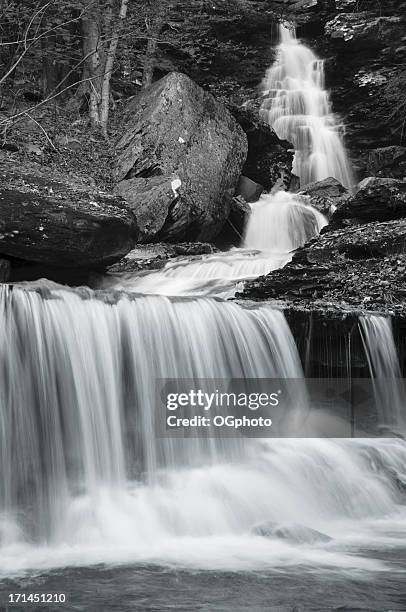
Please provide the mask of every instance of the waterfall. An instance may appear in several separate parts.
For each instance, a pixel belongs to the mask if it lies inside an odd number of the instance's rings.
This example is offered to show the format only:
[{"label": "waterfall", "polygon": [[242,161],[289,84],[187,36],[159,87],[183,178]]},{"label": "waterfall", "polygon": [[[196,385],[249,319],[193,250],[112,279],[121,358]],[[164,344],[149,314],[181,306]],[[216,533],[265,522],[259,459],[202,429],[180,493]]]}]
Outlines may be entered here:
[{"label": "waterfall", "polygon": [[[393,473],[402,473],[406,460],[406,448],[400,440],[356,441],[308,440],[214,439],[157,439],[154,433],[157,380],[163,377],[187,378],[270,377],[297,378],[303,376],[297,351],[283,314],[265,305],[250,309],[213,299],[185,299],[69,290],[51,285],[41,288],[2,288],[0,298],[0,503],[0,572],[9,573],[32,567],[41,568],[104,562],[147,562],[215,569],[242,569],[298,564],[353,568],[375,568],[375,562],[341,551],[339,546],[375,545],[391,529],[400,542],[405,518]],[[280,524],[301,524],[328,534],[336,544],[315,546],[313,542],[291,543],[260,537],[251,529],[265,520]]]},{"label": "waterfall", "polygon": [[271,271],[280,268],[291,260],[293,251],[318,234],[327,223],[325,217],[306,202],[306,198],[282,191],[275,194],[267,194],[251,205],[252,213],[248,221],[242,248],[234,249],[226,252],[191,258],[183,258],[168,263],[161,271],[136,275],[124,275],[105,280],[103,286],[135,292],[153,294],[232,297],[241,282],[254,279]]},{"label": "waterfall", "polygon": [[[164,437],[158,427],[164,380],[285,379],[296,389],[293,416],[307,417],[310,404],[297,348],[283,313],[269,305],[242,305],[218,298],[233,295],[239,282],[279,268],[292,258],[292,252],[319,232],[327,221],[301,197],[281,192],[264,196],[253,205],[242,248],[227,252],[169,262],[161,271],[104,278],[102,290],[64,288],[46,281],[18,286],[0,286],[0,574],[8,576],[28,571],[106,563],[150,564],[213,570],[256,570],[282,568],[290,574],[293,565],[321,572],[340,569],[348,573],[387,570],[388,550],[406,547],[406,507],[404,503],[406,452],[405,441],[398,438],[357,440],[306,438],[304,428],[296,438],[265,439],[236,436]],[[268,74],[270,120],[281,137],[289,138],[296,146],[295,169],[303,182],[332,175],[350,186],[351,178],[344,151],[323,84],[323,64],[284,27],[277,61]],[[400,371],[389,320],[368,315],[359,321],[376,390],[387,399],[381,421],[394,432],[404,420]],[[260,525],[272,525],[268,534],[261,536]],[[316,421],[323,418],[322,408],[315,406]],[[379,382],[391,378],[390,387]]]},{"label": "waterfall", "polygon": [[405,389],[392,330],[391,319],[386,317],[373,315],[360,317],[360,330],[369,366],[370,374],[373,379],[376,402],[379,413],[379,420],[382,427],[392,432],[396,432],[404,435],[406,431],[406,420]]},{"label": "waterfall", "polygon": [[300,179],[301,185],[331,177],[335,178],[348,188],[354,183],[352,173],[340,133],[341,129],[332,111],[328,93],[325,89],[324,64],[310,49],[296,39],[295,30],[280,24],[280,42],[277,52],[277,59],[268,71],[263,83],[264,97],[261,113],[274,129],[279,138],[287,140],[293,144],[295,152],[293,171]]},{"label": "waterfall", "polygon": [[258,202],[252,205],[252,213],[247,226],[245,241],[245,247],[261,249],[278,254],[285,254],[290,253],[303,245],[318,234],[327,223],[325,217],[315,209],[309,205],[304,204],[297,196],[286,192],[279,192],[276,196],[268,195],[262,196]]},{"label": "waterfall", "polygon": [[45,299],[38,292],[4,288],[1,292],[0,331],[0,446],[1,450],[0,481],[2,510],[9,513],[26,506],[36,518],[34,537],[51,531],[73,491],[92,492],[100,486],[121,487],[129,476],[144,473],[151,479],[160,467],[186,466],[227,457],[233,449],[219,440],[208,448],[204,440],[188,440],[186,446],[180,449],[182,440],[174,446],[171,440],[157,441],[154,424],[157,379],[216,378],[297,377],[301,375],[300,363],[292,336],[281,312],[263,308],[244,310],[235,305],[205,299],[172,301],[159,295],[130,299],[124,295],[111,304],[97,298],[89,291],[82,296],[72,291],[53,290]]}]

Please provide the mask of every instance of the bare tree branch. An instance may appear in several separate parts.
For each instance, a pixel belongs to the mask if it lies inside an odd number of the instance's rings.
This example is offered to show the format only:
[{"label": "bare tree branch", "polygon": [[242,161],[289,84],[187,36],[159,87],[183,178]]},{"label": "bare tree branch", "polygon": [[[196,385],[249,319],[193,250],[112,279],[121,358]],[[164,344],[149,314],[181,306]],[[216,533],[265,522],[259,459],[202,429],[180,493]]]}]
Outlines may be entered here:
[{"label": "bare tree branch", "polygon": [[54,150],[56,150],[56,149],[53,143],[49,137],[46,131],[41,124],[37,121],[27,112],[25,112],[26,117],[27,116],[41,129],[45,136],[47,140]]}]

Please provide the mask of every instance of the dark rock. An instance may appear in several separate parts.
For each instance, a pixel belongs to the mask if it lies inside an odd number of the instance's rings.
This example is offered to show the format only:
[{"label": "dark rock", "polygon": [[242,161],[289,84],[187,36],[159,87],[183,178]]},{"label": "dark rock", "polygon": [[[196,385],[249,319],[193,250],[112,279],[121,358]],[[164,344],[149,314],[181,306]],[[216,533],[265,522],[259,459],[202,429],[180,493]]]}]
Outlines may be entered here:
[{"label": "dark rock", "polygon": [[381,176],[395,178],[402,178],[406,176],[406,147],[395,145],[383,147],[372,149],[369,153],[366,170],[372,176]]},{"label": "dark rock", "polygon": [[310,197],[310,204],[325,216],[330,217],[338,206],[349,197],[347,189],[337,180],[332,177],[320,181],[311,183],[304,186],[299,193]]},{"label": "dark rock", "polygon": [[[173,241],[188,238],[192,240],[209,240],[219,232],[230,212],[231,202],[247,154],[247,143],[245,135],[226,108],[186,76],[178,73],[171,73],[135,97],[126,106],[120,131],[122,135],[116,145],[117,157],[115,176],[117,180],[132,179],[179,176],[182,186],[175,206],[167,206],[167,199],[163,198],[164,211],[159,211],[159,239]],[[162,227],[161,221],[166,209],[168,214]],[[147,192],[147,183],[142,183],[142,189]],[[162,198],[162,190],[158,189],[156,193]],[[160,209],[157,203],[155,210]]]},{"label": "dark rock", "polygon": [[191,242],[173,244],[169,243],[156,243],[139,245],[127,254],[124,258],[107,269],[108,273],[113,274],[128,272],[135,272],[146,270],[154,270],[163,268],[168,260],[178,257],[189,257],[214,253],[218,250],[211,243]]},{"label": "dark rock", "polygon": [[260,197],[264,190],[263,186],[259,184],[245,176],[241,176],[237,189],[236,195],[241,197],[248,203],[252,202],[256,202]]},{"label": "dark rock", "polygon": [[137,236],[136,224],[126,202],[121,198],[88,187],[85,181],[63,175],[33,163],[27,163],[17,166],[6,159],[0,159],[0,169],[3,179],[0,189],[0,253],[25,260],[67,267],[92,267],[114,262],[131,250]]},{"label": "dark rock", "polygon": [[280,524],[269,521],[256,526],[252,530],[255,535],[281,539],[293,544],[311,544],[323,542],[324,543],[331,541],[333,539],[325,534],[303,525],[294,523],[288,524]]},{"label": "dark rock", "polygon": [[11,270],[10,263],[8,260],[2,259],[0,257],[0,283],[4,283],[10,280]]},{"label": "dark rock", "polygon": [[292,173],[291,178],[289,190],[290,191],[294,193],[298,192],[300,189],[300,179],[297,175],[293,174]]},{"label": "dark rock", "polygon": [[14,143],[8,142],[2,142],[0,145],[0,149],[5,150],[12,152],[16,152],[19,151],[19,147]]},{"label": "dark rock", "polygon": [[292,261],[283,268],[246,284],[242,297],[257,299],[277,299],[296,306],[330,310],[334,309],[346,311],[355,309],[361,311],[366,309],[405,314],[406,280],[406,218],[382,223],[375,222],[332,230],[327,227],[318,238],[313,240],[295,253]]},{"label": "dark rock", "polygon": [[[369,151],[373,149],[403,144],[404,98],[406,75],[404,68],[406,57],[402,49],[404,45],[405,14],[398,2],[389,1],[384,4],[376,2],[355,3],[348,7],[347,12],[336,15],[332,13],[325,27],[327,37],[320,36],[316,41],[312,40],[310,45],[318,47],[318,52],[329,60],[325,63],[328,86],[331,90],[334,111],[342,115],[346,126],[345,139],[356,170],[360,178],[379,172],[379,167],[376,171],[371,168]],[[403,176],[395,171],[394,176]],[[387,174],[392,176],[392,171]]]},{"label": "dark rock", "polygon": [[333,38],[340,39],[352,45],[356,44],[358,49],[363,45],[370,46],[371,44],[375,47],[380,40],[386,40],[393,35],[394,29],[402,30],[402,20],[400,16],[372,16],[369,11],[352,13],[341,13],[326,24],[325,31],[327,35]]},{"label": "dark rock", "polygon": [[133,178],[122,181],[115,187],[115,192],[124,198],[135,215],[140,232],[140,242],[149,242],[157,238],[162,230],[164,231],[165,223],[170,213],[176,216],[174,209],[181,190],[181,180],[177,177],[156,176],[148,179],[144,178]]},{"label": "dark rock", "polygon": [[259,106],[252,102],[240,107],[232,107],[230,110],[247,135],[248,141],[248,153],[246,162],[243,168],[243,175],[264,186],[266,190],[270,191],[275,188],[288,189],[290,185],[293,156],[293,145],[279,138],[266,121],[261,118],[259,112]]},{"label": "dark rock", "polygon": [[369,177],[365,179],[358,185],[358,189],[355,195],[339,203],[337,208],[333,215],[333,220],[344,219],[360,219],[364,221],[370,221],[377,220],[381,221],[394,219],[406,216],[406,181],[390,178]]},{"label": "dark rock", "polygon": [[225,250],[233,246],[240,246],[242,242],[248,218],[251,213],[251,207],[242,196],[237,196],[233,198],[230,214],[220,234],[216,239],[216,244],[221,250]]}]

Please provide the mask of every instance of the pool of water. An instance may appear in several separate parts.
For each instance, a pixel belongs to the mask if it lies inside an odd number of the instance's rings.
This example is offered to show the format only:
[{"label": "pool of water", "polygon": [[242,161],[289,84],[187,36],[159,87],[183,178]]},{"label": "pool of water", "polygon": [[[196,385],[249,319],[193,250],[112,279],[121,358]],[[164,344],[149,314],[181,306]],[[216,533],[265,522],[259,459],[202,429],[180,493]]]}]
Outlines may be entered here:
[{"label": "pool of water", "polygon": [[[295,567],[291,570],[239,572],[215,571],[194,571],[156,566],[105,566],[68,568],[43,574],[29,575],[15,579],[8,579],[0,582],[0,596],[3,603],[10,591],[66,593],[67,601],[64,605],[30,606],[31,610],[63,610],[67,612],[119,611],[124,612],[140,611],[159,612],[171,611],[182,612],[204,611],[223,612],[247,611],[254,612],[308,612],[402,611],[406,611],[406,584],[404,572],[406,557],[406,550],[396,552],[396,558],[389,554],[375,553],[383,563],[389,561],[384,556],[390,556],[390,569],[371,572],[340,571],[321,569],[317,570]],[[374,552],[368,551],[369,560]]]}]

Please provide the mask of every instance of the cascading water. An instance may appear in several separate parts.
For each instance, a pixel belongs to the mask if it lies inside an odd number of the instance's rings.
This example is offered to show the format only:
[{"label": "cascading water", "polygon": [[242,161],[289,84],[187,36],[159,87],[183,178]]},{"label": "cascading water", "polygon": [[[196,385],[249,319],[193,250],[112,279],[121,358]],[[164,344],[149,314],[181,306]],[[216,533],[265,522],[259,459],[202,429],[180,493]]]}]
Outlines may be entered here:
[{"label": "cascading water", "polygon": [[[301,198],[288,193],[266,195],[253,205],[243,248],[198,259],[171,262],[160,272],[123,277],[105,282],[117,291],[67,290],[49,283],[0,289],[0,573],[8,575],[26,570],[102,563],[163,564],[208,569],[261,569],[310,567],[320,572],[340,568],[367,572],[386,569],[385,561],[378,561],[375,552],[406,548],[406,514],[401,484],[405,482],[406,446],[401,439],[368,440],[207,438],[159,439],[155,432],[157,379],[303,378],[299,356],[283,314],[267,305],[245,309],[234,303],[199,295],[232,295],[238,282],[279,268],[291,258],[292,251],[317,234],[327,221]],[[296,166],[310,179],[332,174],[347,184],[352,182],[342,161],[343,149],[331,117],[327,97],[322,88],[322,66],[307,49],[285,32],[277,64],[269,71],[285,86],[275,85],[279,105],[302,105],[305,110],[288,115],[285,124],[298,127],[305,136],[297,141]],[[385,326],[380,325],[380,336],[371,330],[372,318],[361,322],[372,369],[377,376],[394,371],[393,348]],[[260,536],[255,528],[264,523],[282,527],[291,537]],[[316,541],[306,527],[327,534]],[[307,111],[312,96],[316,111]],[[288,73],[297,62],[297,76]],[[305,390],[299,407],[306,408]],[[318,142],[312,130],[321,130]],[[164,295],[182,295],[173,300]]]},{"label": "cascading water", "polygon": [[268,195],[261,197],[259,201],[252,205],[252,213],[247,226],[245,241],[245,247],[267,250],[272,253],[283,255],[289,254],[316,236],[327,223],[325,218],[322,214],[312,207],[303,203],[297,196],[284,192],[280,192],[277,197]]},{"label": "cascading water", "polygon": [[267,73],[263,83],[265,99],[261,111],[263,116],[270,124],[281,139],[285,139],[293,144],[295,151],[293,171],[300,179],[301,185],[331,177],[335,178],[347,187],[351,187],[353,180],[352,173],[340,133],[340,128],[333,113],[324,82],[324,62],[316,57],[314,53],[297,39],[294,29],[280,24],[280,44],[277,51],[277,60]]},{"label": "cascading water", "polygon": [[[16,572],[27,567],[40,568],[102,562],[156,562],[198,567],[239,569],[282,566],[294,562],[316,566],[378,569],[379,563],[346,553],[352,547],[384,546],[405,543],[399,534],[406,518],[392,473],[402,473],[406,459],[406,446],[399,440],[363,441],[287,440],[172,439],[158,440],[154,434],[156,378],[302,377],[301,367],[295,344],[282,313],[269,307],[248,309],[214,299],[171,299],[160,296],[131,297],[127,295],[68,291],[51,285],[42,290],[3,287],[0,304],[0,445],[1,451],[0,572]],[[325,533],[333,539],[330,543],[292,542],[258,536],[251,529],[264,521],[285,525],[300,524]]]},{"label": "cascading water", "polygon": [[406,429],[406,419],[405,390],[390,319],[382,316],[370,315],[360,317],[360,328],[371,376],[374,382],[376,401],[379,412],[379,420],[382,427],[390,431],[405,435]]},{"label": "cascading water", "polygon": [[123,275],[112,280],[107,278],[103,285],[134,292],[153,294],[232,297],[239,283],[259,277],[283,266],[291,260],[293,251],[318,234],[327,223],[325,217],[307,203],[305,198],[281,191],[275,194],[268,194],[261,197],[259,201],[252,204],[252,211],[247,226],[242,248],[192,259],[182,259],[167,264],[164,269],[158,272],[136,275]]},{"label": "cascading water", "polygon": [[[263,275],[288,263],[294,250],[319,233],[326,221],[320,213],[304,202],[304,198],[285,192],[263,195],[258,202],[252,204],[252,214],[248,222],[242,248],[199,258],[179,260],[168,264],[163,270],[150,274],[131,275],[105,281],[104,286],[112,286],[129,291],[154,294],[232,297],[239,283]],[[293,30],[280,25],[280,43],[276,62],[268,71],[264,81],[266,98],[261,111],[280,137],[293,143],[295,152],[293,172],[300,177],[301,184],[333,176],[349,188],[353,182],[352,173],[336,120],[332,112],[327,92],[324,88],[324,65],[312,51],[298,41]]]}]

